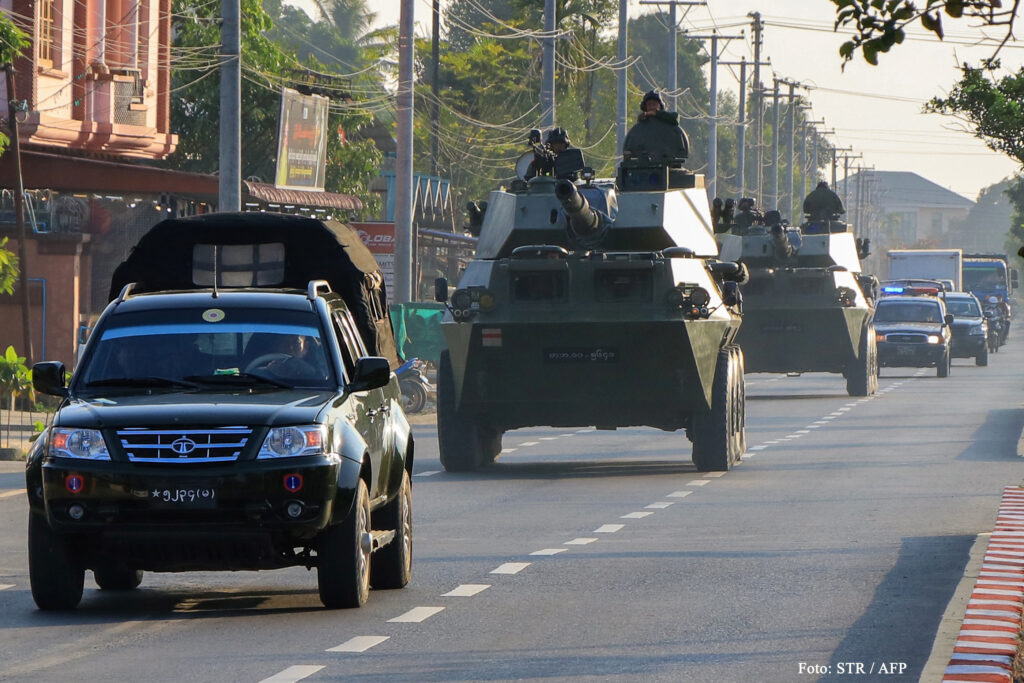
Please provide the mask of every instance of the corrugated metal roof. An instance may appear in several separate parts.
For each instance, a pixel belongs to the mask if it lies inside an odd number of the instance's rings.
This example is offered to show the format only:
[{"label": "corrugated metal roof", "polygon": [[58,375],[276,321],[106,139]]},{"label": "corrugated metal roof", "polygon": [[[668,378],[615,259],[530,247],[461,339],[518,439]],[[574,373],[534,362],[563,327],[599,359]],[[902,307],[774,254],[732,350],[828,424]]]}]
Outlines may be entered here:
[{"label": "corrugated metal roof", "polygon": [[[863,172],[864,179],[873,186],[875,202],[884,210],[907,207],[930,208],[958,208],[969,209],[975,202],[941,186],[913,172],[883,171],[875,171]],[[848,187],[852,195],[860,174],[850,174]],[[838,184],[840,188],[844,187],[844,180],[839,180]]]},{"label": "corrugated metal roof", "polygon": [[271,184],[249,181],[242,181],[251,198],[265,202],[285,205],[312,206],[356,211],[363,209],[363,204],[359,198],[347,194],[324,192],[280,189]]}]

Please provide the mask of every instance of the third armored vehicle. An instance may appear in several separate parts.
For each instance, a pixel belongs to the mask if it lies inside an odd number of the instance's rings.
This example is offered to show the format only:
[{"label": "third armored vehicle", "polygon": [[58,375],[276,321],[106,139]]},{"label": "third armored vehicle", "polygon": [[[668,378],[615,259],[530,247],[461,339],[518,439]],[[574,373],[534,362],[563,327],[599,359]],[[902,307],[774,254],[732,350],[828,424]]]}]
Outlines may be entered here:
[{"label": "third armored vehicle", "polygon": [[[667,161],[646,159],[623,163],[616,182],[594,182],[577,149],[559,155],[551,175],[541,175],[491,193],[482,224],[477,251],[450,299],[451,315],[442,325],[449,348],[440,359],[438,378],[438,422],[441,462],[447,470],[471,470],[493,461],[500,454],[502,433],[513,428],[536,426],[613,428],[642,425],[668,430],[686,429],[693,444],[693,461],[699,470],[728,470],[744,451],[743,355],[734,340],[741,321],[737,282],[746,274],[739,264],[719,262],[703,179]],[[438,298],[447,299],[447,283],[441,280]],[[578,170],[584,180],[569,180]]]},{"label": "third armored vehicle", "polygon": [[775,211],[768,211],[762,220],[743,220],[740,213],[728,231],[720,235],[722,258],[741,262],[749,268],[750,280],[743,288],[744,304],[744,324],[738,338],[746,357],[747,372],[787,373],[792,372],[830,372],[843,374],[850,396],[872,395],[877,388],[877,352],[875,335],[871,323],[872,309],[856,278],[861,271],[859,250],[866,250],[866,243],[857,243],[848,223],[832,219],[804,223],[801,227],[784,226]]}]

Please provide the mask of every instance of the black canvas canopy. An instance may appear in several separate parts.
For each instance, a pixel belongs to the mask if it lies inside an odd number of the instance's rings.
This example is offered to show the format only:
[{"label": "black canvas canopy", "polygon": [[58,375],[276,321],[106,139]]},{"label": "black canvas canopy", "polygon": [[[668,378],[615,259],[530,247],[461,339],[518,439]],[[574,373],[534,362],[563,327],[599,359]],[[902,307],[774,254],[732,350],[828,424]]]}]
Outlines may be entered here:
[{"label": "black canvas canopy", "polygon": [[[148,231],[113,273],[109,294],[110,301],[116,298],[125,285],[134,282],[136,292],[192,289],[212,286],[213,266],[228,269],[222,257],[196,256],[209,246],[224,247],[251,246],[252,250],[234,249],[233,253],[251,253],[252,257],[233,273],[254,280],[237,285],[306,289],[310,280],[323,279],[345,300],[371,354],[388,358],[395,368],[398,363],[396,346],[389,316],[385,286],[378,264],[355,230],[342,223],[284,214],[244,213],[217,213],[163,220]],[[210,282],[195,281],[204,268],[210,268]],[[226,288],[224,273],[217,272],[218,286]],[[283,245],[283,260],[278,248],[264,249],[260,246]]]}]

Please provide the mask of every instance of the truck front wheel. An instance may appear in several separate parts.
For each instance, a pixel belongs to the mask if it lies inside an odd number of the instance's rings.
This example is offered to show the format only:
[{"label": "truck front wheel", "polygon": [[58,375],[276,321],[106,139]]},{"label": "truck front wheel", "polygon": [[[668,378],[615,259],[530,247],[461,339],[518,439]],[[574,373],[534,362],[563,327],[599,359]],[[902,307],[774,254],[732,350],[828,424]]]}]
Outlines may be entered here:
[{"label": "truck front wheel", "polygon": [[40,610],[70,610],[76,608],[81,600],[83,593],[85,569],[78,560],[65,537],[52,531],[42,514],[30,514],[28,529],[29,573],[32,597]]}]

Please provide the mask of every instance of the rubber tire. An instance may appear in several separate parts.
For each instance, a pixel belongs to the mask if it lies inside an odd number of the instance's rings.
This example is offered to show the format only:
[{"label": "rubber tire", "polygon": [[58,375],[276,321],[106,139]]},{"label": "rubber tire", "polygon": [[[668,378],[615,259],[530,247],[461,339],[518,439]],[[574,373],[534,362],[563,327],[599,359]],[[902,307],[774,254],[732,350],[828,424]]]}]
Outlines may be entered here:
[{"label": "rubber tire", "polygon": [[405,412],[413,414],[422,412],[426,405],[428,397],[426,389],[421,382],[413,380],[405,380],[400,382],[403,408]]},{"label": "rubber tire", "polygon": [[143,577],[143,571],[134,569],[113,563],[104,563],[94,568],[93,572],[95,582],[101,590],[134,590],[140,585]]},{"label": "rubber tire", "polygon": [[696,424],[693,433],[692,459],[697,470],[702,472],[715,471],[728,471],[737,457],[736,451],[737,445],[735,422],[737,414],[735,410],[737,365],[732,346],[726,346],[721,349],[718,356],[712,388],[712,406],[710,412],[701,412],[694,416]]},{"label": "rubber tire", "polygon": [[745,425],[745,358],[741,346],[735,345],[737,368],[736,374],[738,387],[737,396],[737,413],[738,417],[737,428],[737,445],[736,461],[739,461],[745,453],[747,447]]},{"label": "rubber tire", "polygon": [[411,481],[408,471],[403,471],[402,483],[398,495],[384,507],[373,513],[372,518],[374,528],[381,530],[395,529],[395,537],[390,543],[374,553],[370,567],[370,584],[375,589],[396,589],[405,587],[411,579],[413,534],[412,529],[412,502]]},{"label": "rubber tire", "polygon": [[877,359],[877,345],[873,325],[867,324],[862,327],[857,357],[853,359],[846,374],[847,391],[849,396],[871,396],[877,391],[879,370]]},{"label": "rubber tire", "polygon": [[85,570],[75,556],[65,538],[51,530],[46,520],[41,514],[30,513],[28,527],[29,574],[32,596],[38,608],[42,610],[74,610],[80,602],[83,594]]},{"label": "rubber tire", "polygon": [[988,365],[988,360],[989,354],[987,346],[983,346],[981,351],[975,356],[975,360],[976,366],[983,367]]},{"label": "rubber tire", "polygon": [[449,351],[445,350],[441,354],[438,365],[437,384],[437,425],[441,465],[449,472],[467,472],[476,470],[486,461],[482,440],[478,432],[477,425],[455,409],[454,384]]},{"label": "rubber tire", "polygon": [[319,593],[322,604],[329,609],[362,607],[368,599],[370,583],[370,549],[363,545],[363,535],[371,532],[370,521],[371,517],[369,499],[365,481],[358,479],[353,507],[346,519],[325,529],[320,536],[317,552],[317,569]]},{"label": "rubber tire", "polygon": [[951,366],[951,354],[949,349],[947,349],[941,361],[937,364],[936,373],[937,377],[943,378],[948,376],[950,374]]}]

